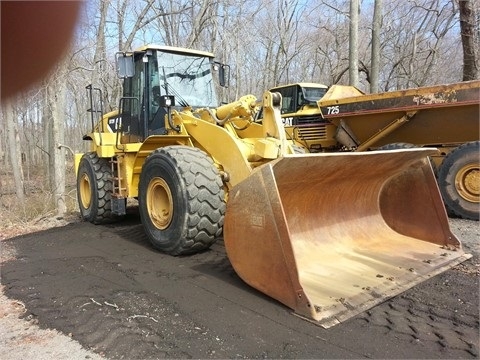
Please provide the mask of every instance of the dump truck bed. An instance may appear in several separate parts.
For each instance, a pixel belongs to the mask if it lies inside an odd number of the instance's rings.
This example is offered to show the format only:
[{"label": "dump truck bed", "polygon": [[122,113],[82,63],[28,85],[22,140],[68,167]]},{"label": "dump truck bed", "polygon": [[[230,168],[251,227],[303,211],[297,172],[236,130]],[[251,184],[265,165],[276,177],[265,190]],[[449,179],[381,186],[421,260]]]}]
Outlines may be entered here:
[{"label": "dump truck bed", "polygon": [[341,92],[334,85],[318,103],[323,117],[339,127],[343,127],[353,136],[357,146],[364,150],[369,148],[374,149],[384,145],[400,142],[405,142],[425,146],[433,146],[452,143],[457,144],[479,140],[479,121],[480,81],[474,81],[373,94],[362,95],[359,91],[358,96],[352,96],[353,91]]}]

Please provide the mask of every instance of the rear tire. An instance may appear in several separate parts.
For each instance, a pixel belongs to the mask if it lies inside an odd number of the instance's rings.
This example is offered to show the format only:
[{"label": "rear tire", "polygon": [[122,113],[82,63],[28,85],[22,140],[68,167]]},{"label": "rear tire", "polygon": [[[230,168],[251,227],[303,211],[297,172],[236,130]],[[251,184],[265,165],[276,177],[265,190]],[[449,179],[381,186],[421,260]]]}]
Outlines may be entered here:
[{"label": "rear tire", "polygon": [[112,177],[111,168],[107,159],[99,158],[96,153],[92,152],[83,155],[80,161],[77,177],[77,196],[81,217],[86,221],[96,224],[109,223],[119,219],[115,216],[111,213],[111,194],[112,184],[111,179]]},{"label": "rear tire", "polygon": [[449,213],[465,219],[475,220],[479,220],[480,210],[480,141],[465,143],[458,147],[448,154],[443,161],[440,167],[438,178],[439,187],[445,204]]},{"label": "rear tire", "polygon": [[413,144],[409,143],[400,142],[398,143],[393,143],[382,146],[377,149],[380,150],[388,150],[405,149],[413,148],[417,147]]},{"label": "rear tire", "polygon": [[[405,149],[418,148],[414,144],[402,142],[398,142],[400,143],[393,143],[382,146],[377,149],[379,150],[390,150]],[[435,176],[437,179],[438,171],[437,167],[434,161],[429,157],[430,163],[431,166]]]},{"label": "rear tire", "polygon": [[139,186],[139,210],[143,226],[148,237],[155,248],[171,255],[179,255],[193,253],[209,248],[222,233],[225,210],[225,197],[222,180],[217,169],[210,158],[202,150],[185,146],[169,146],[155,150],[145,161],[140,177]]}]

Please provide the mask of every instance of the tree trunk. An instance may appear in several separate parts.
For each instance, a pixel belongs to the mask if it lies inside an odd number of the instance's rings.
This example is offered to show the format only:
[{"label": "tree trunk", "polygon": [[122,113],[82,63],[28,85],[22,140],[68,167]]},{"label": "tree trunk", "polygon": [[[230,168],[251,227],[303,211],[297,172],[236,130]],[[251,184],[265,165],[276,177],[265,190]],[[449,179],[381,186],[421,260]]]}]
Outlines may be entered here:
[{"label": "tree trunk", "polygon": [[[6,177],[4,176],[9,168],[8,158],[7,153],[7,137],[6,130],[3,125],[0,128],[0,196],[1,194],[1,190],[6,184]],[[0,112],[0,115],[2,119],[1,123],[4,124],[6,119],[4,110],[3,112]],[[1,200],[0,205],[1,207]]]},{"label": "tree trunk", "polygon": [[350,19],[349,42],[349,84],[352,86],[359,87],[358,54],[358,37],[359,15],[359,0],[350,0]]},{"label": "tree trunk", "polygon": [[371,64],[370,87],[370,93],[379,93],[379,82],[380,60],[380,35],[382,20],[382,0],[375,0],[374,7],[372,34]]},{"label": "tree trunk", "polygon": [[470,0],[459,0],[460,24],[461,38],[463,50],[463,81],[473,80],[477,79],[479,70],[477,61],[478,49],[475,45],[475,13]]},{"label": "tree trunk", "polygon": [[49,146],[48,148],[50,164],[50,174],[49,178],[50,186],[53,196],[53,202],[58,216],[62,216],[66,213],[65,192],[65,148],[58,146],[64,143],[64,122],[66,89],[64,75],[64,69],[60,69],[57,73],[58,77],[54,78],[47,88],[47,102],[51,115],[50,120]]},{"label": "tree trunk", "polygon": [[24,177],[23,175],[22,164],[20,150],[20,142],[17,127],[16,117],[13,105],[11,101],[4,101],[4,107],[3,109],[7,127],[8,154],[9,154],[16,194],[18,201],[22,206],[25,202]]}]

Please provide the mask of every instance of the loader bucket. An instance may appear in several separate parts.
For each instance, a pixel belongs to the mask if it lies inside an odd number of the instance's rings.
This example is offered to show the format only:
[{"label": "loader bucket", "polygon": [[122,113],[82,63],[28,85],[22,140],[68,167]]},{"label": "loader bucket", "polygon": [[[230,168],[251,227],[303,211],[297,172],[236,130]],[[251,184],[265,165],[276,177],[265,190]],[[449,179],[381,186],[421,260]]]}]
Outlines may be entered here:
[{"label": "loader bucket", "polygon": [[228,257],[238,275],[248,284],[293,309],[295,313],[325,327],[333,326],[469,258],[462,250],[460,243],[450,230],[448,220],[427,155],[437,154],[436,149],[406,149],[360,153],[289,155],[261,166],[230,192],[224,226],[224,240]]}]

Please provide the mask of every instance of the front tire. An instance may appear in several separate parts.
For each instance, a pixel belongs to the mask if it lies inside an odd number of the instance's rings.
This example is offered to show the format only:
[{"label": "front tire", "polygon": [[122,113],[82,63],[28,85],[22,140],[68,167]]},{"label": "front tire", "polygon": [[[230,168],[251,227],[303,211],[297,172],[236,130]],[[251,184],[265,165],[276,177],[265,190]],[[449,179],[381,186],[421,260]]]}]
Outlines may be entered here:
[{"label": "front tire", "polygon": [[480,208],[480,141],[466,143],[460,146],[455,149],[446,156],[440,167],[438,178],[439,187],[448,212],[456,216],[466,219],[475,220],[479,220]]},{"label": "front tire", "polygon": [[202,150],[185,146],[168,146],[156,150],[145,160],[140,177],[139,186],[139,208],[141,219],[147,235],[154,247],[163,252],[173,255],[179,255],[193,253],[209,248],[221,234],[225,211],[225,196],[221,179],[219,173],[212,160]]},{"label": "front tire", "polygon": [[92,152],[83,155],[80,161],[77,177],[77,195],[81,216],[86,221],[96,224],[110,223],[116,218],[111,211],[111,201],[112,177],[111,168],[107,159],[99,158],[96,153]]}]

